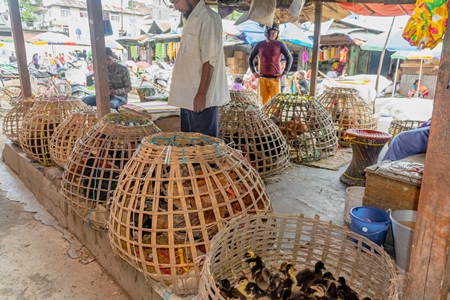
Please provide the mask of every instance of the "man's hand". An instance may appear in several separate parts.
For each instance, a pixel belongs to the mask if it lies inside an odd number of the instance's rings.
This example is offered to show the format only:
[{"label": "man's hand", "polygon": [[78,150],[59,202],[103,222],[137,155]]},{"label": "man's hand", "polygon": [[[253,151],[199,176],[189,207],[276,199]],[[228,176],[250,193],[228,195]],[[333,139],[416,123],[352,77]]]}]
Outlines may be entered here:
[{"label": "man's hand", "polygon": [[283,73],[275,75],[277,76],[277,79],[281,80],[282,77],[286,75]]},{"label": "man's hand", "polygon": [[255,78],[260,78],[260,74],[258,72],[254,72],[252,73]]},{"label": "man's hand", "polygon": [[203,111],[206,107],[206,95],[197,93],[194,99],[193,108],[194,112],[199,113]]},{"label": "man's hand", "polygon": [[111,95],[109,96],[115,96],[117,94],[116,91],[117,90],[110,90],[109,94]]}]

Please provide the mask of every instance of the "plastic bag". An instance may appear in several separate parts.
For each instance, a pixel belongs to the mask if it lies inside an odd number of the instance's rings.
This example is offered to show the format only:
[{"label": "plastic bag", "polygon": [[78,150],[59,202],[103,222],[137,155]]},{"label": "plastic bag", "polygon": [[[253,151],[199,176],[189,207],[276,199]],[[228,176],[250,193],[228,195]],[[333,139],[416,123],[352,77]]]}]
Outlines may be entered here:
[{"label": "plastic bag", "polygon": [[249,12],[249,19],[254,21],[262,25],[272,27],[276,8],[276,0],[259,0],[257,1],[252,1]]}]

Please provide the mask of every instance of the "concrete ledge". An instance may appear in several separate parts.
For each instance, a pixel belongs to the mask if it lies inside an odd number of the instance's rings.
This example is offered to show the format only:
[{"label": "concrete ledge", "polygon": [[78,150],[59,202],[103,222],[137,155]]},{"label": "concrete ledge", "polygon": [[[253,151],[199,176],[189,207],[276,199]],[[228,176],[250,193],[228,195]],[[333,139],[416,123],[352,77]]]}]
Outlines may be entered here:
[{"label": "concrete ledge", "polygon": [[144,275],[135,269],[122,259],[114,254],[111,248],[107,231],[99,231],[91,229],[74,211],[70,209],[64,200],[60,185],[63,171],[60,167],[44,167],[38,163],[33,163],[23,152],[19,147],[9,142],[6,144],[2,154],[5,164],[16,173],[23,183],[30,189],[37,199],[59,222],[61,226],[66,228],[76,236],[80,242],[90,250],[92,254],[102,266],[123,288],[129,295],[133,299],[160,300],[164,299],[146,282]]}]

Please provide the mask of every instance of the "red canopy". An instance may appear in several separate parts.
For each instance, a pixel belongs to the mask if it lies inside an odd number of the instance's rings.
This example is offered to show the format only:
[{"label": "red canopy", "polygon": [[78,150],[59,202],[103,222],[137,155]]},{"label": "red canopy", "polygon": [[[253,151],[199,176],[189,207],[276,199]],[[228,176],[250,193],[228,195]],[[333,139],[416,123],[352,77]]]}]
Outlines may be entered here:
[{"label": "red canopy", "polygon": [[414,9],[415,4],[392,4],[388,5],[377,3],[337,3],[340,7],[356,14],[367,16],[391,16],[411,15]]}]

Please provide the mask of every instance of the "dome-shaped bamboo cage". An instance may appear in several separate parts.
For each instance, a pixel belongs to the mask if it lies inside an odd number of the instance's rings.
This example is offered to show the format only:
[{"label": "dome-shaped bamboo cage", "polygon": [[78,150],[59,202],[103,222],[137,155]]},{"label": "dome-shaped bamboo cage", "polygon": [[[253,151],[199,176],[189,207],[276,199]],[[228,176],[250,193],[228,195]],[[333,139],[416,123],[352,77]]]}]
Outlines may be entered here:
[{"label": "dome-shaped bamboo cage", "polygon": [[259,107],[245,102],[236,102],[232,101],[219,108],[219,137],[229,143],[229,145],[242,151],[244,156],[249,160],[251,164],[259,173],[262,178],[281,173],[287,169],[290,157],[288,144],[280,129],[262,111]]},{"label": "dome-shaped bamboo cage", "polygon": [[291,160],[298,163],[323,159],[335,154],[337,150],[337,146],[336,131],[330,115],[320,103],[312,97],[293,94],[281,94],[274,97],[263,107],[263,111],[279,127],[281,131],[287,138],[290,148]]},{"label": "dome-shaped bamboo cage", "polygon": [[235,90],[229,89],[231,101],[238,102],[242,102],[255,105],[259,105],[259,102],[257,94],[254,91],[250,90]]},{"label": "dome-shaped bamboo cage", "polygon": [[122,172],[116,189],[111,207],[109,234],[111,245],[115,252],[144,275],[171,286],[171,290],[178,294],[188,294],[196,291],[202,265],[195,263],[197,258],[205,254],[212,238],[224,225],[225,221],[240,215],[256,213],[266,213],[273,210],[261,178],[239,152],[225,144],[223,140],[196,133],[159,133],[144,139],[141,146]]},{"label": "dome-shaped bamboo cage", "polygon": [[345,140],[345,132],[349,129],[375,129],[376,125],[370,106],[364,101],[357,90],[353,88],[340,88],[335,87],[326,89],[325,92],[318,97],[319,102],[321,103],[330,114],[335,125],[338,137],[339,144],[343,147],[349,147],[350,143]]},{"label": "dome-shaped bamboo cage", "polygon": [[402,132],[407,131],[418,128],[418,126],[426,122],[427,121],[411,120],[392,120],[390,124],[388,131],[392,136],[393,139],[396,135],[397,135]]},{"label": "dome-shaped bamboo cage", "polygon": [[107,204],[116,188],[120,173],[131,158],[145,136],[156,133],[160,131],[149,118],[125,113],[112,113],[105,116],[77,141],[63,172],[62,181],[62,191],[67,202],[74,211],[94,229],[103,230],[107,229],[107,223],[108,213]]},{"label": "dome-shaped bamboo cage", "polygon": [[55,164],[50,155],[49,147],[50,139],[58,125],[62,123],[65,119],[71,115],[74,110],[85,108],[87,107],[81,100],[73,98],[50,98],[36,101],[32,108],[28,110],[24,118],[20,132],[19,138],[21,147],[27,156],[37,161],[45,166],[50,166]]},{"label": "dome-shaped bamboo cage", "polygon": [[20,140],[19,138],[22,125],[24,118],[29,109],[34,105],[35,101],[34,99],[29,99],[31,100],[26,100],[18,102],[5,116],[3,120],[3,134],[10,140],[14,143],[20,145]]},{"label": "dome-shaped bamboo cage", "polygon": [[57,127],[50,140],[50,155],[53,161],[62,168],[66,164],[77,140],[83,136],[85,132],[89,130],[98,120],[96,110],[92,108],[88,108],[75,112],[65,120]]},{"label": "dome-shaped bamboo cage", "polygon": [[[392,259],[383,248],[377,245],[365,237],[329,222],[322,221],[318,218],[307,218],[302,215],[290,215],[270,214],[264,216],[256,215],[233,219],[214,237],[206,257],[207,263],[203,269],[198,291],[198,299],[204,299],[227,300],[218,288],[222,280],[228,280],[235,283],[245,273],[251,282],[255,282],[250,273],[250,269],[243,260],[247,251],[252,251],[263,259],[268,270],[278,270],[283,263],[291,263],[299,272],[306,268],[313,270],[318,260],[324,263],[327,272],[331,272],[335,278],[344,277],[348,286],[355,290],[361,298],[399,300],[400,279],[397,275],[397,269]],[[320,299],[318,298],[299,298],[293,299]],[[351,299],[346,297],[341,299]]]}]

